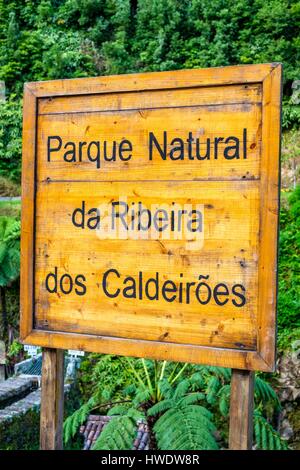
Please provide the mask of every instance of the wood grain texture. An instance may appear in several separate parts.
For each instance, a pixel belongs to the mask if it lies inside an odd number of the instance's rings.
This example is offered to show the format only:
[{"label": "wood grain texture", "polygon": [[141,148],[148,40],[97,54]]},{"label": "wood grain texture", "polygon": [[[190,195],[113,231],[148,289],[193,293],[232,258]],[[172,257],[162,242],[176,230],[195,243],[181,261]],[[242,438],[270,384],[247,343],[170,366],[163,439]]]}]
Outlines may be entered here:
[{"label": "wood grain texture", "polygon": [[[257,181],[243,182],[207,182],[200,185],[196,182],[180,183],[104,183],[93,187],[84,183],[45,183],[39,187],[37,194],[36,283],[36,326],[41,329],[165,341],[221,347],[256,349],[257,288],[258,224],[259,195]],[[103,240],[98,238],[94,230],[76,228],[71,222],[72,210],[81,206],[83,197],[87,208],[96,207],[121,196],[130,204],[141,200],[146,207],[156,204],[171,207],[174,200],[182,207],[186,204],[203,205],[204,215],[204,245],[190,250],[184,235],[182,240],[149,239],[145,240]],[[199,283],[199,275],[211,276],[206,284],[213,286],[224,282],[230,289],[235,284],[245,285],[247,300],[245,306],[240,308],[234,306],[230,300],[222,307],[213,302],[203,305],[199,304],[194,294],[195,288],[190,289],[190,303],[180,302],[178,294],[175,302],[169,303],[160,296],[158,300],[150,301],[145,295],[142,300],[127,299],[121,296],[111,299],[105,296],[101,287],[102,275],[109,269],[117,269],[124,278],[130,274],[138,284],[138,273],[143,272],[144,283],[159,270],[160,283],[169,278],[176,283],[191,281]],[[59,274],[83,274],[86,278],[87,295],[80,297],[73,290],[69,295],[48,293],[45,286],[45,279],[49,272],[53,272],[56,265]],[[115,291],[123,285],[116,276],[111,276],[110,290]],[[184,299],[187,288],[183,285]],[[81,249],[84,240],[85,249]]]},{"label": "wood grain texture", "polygon": [[24,89],[23,110],[22,161],[22,200],[21,223],[22,228],[21,233],[21,261],[20,284],[21,313],[20,330],[21,337],[26,337],[33,327],[33,306],[34,284],[34,237],[35,215],[35,175],[36,125],[37,99],[25,84]]},{"label": "wood grain texture", "polygon": [[232,369],[231,388],[230,411],[229,440],[229,450],[252,450],[253,434],[253,418],[254,396],[254,372],[248,371]]},{"label": "wood grain texture", "polygon": [[282,66],[278,65],[265,79],[263,85],[263,119],[262,131],[263,141],[261,167],[261,177],[260,181],[262,198],[260,214],[260,239],[259,280],[260,289],[259,294],[259,328],[258,332],[259,350],[266,363],[274,370],[275,366],[276,346],[277,275],[277,253],[279,229],[278,223],[280,199],[280,173],[281,117]]},{"label": "wood grain texture", "polygon": [[[97,95],[90,97],[85,106],[99,110],[88,112],[78,112],[79,105],[74,98],[53,105],[60,111],[56,114],[43,114],[38,117],[37,162],[37,181],[54,180],[80,180],[103,181],[144,180],[179,180],[258,179],[260,172],[261,124],[261,103],[249,96],[249,89],[242,87],[232,87],[226,92],[226,88],[215,86],[207,97],[203,90],[191,89],[186,97],[186,90],[173,90],[173,98],[168,99],[167,93],[148,93],[148,106],[151,102],[151,108],[145,108],[145,98],[139,94]],[[188,151],[187,137],[191,131],[194,139],[199,138],[201,155],[203,158],[209,151],[209,159],[201,161],[186,158],[177,162],[168,158],[164,161],[154,146],[152,160],[149,160],[149,133],[153,132],[160,145],[164,143],[164,131],[167,131],[167,152],[170,153],[172,140],[179,137],[184,141],[186,155]],[[106,162],[103,158],[103,145],[106,140],[108,154],[112,154],[112,142],[120,143],[124,139],[129,139],[133,146],[132,157],[129,161]],[[101,142],[100,169],[83,155],[83,161],[79,163],[79,141],[88,143],[94,141]],[[226,160],[222,155],[226,146],[225,139],[233,135],[240,140],[240,159]],[[60,136],[62,140],[62,147],[60,151],[51,153],[51,161],[46,161],[48,136]],[[77,150],[77,162],[64,162],[64,146],[70,141],[75,143]],[[247,158],[243,158],[243,131],[247,127]],[[223,138],[223,142],[218,143],[218,159],[215,158],[215,138]],[[70,108],[76,110],[68,115]],[[257,96],[257,87],[253,93]],[[197,153],[194,147],[193,156]],[[234,96],[229,101],[232,92]],[[54,140],[53,147],[57,146]]]},{"label": "wood grain texture", "polygon": [[40,115],[52,114],[110,112],[117,111],[122,113],[133,109],[137,109],[142,111],[151,110],[157,108],[164,108],[168,109],[177,108],[185,108],[197,106],[212,106],[223,107],[235,104],[245,105],[256,104],[260,105],[262,98],[262,85],[259,83],[255,84],[249,84],[225,86],[220,85],[216,86],[196,88],[191,87],[183,89],[154,90],[150,93],[147,91],[135,91],[119,93],[115,92],[104,94],[81,95],[44,98],[39,98],[38,113]]},{"label": "wood grain texture", "polygon": [[44,348],[42,355],[42,372],[41,395],[40,437],[40,450],[61,450],[63,447],[63,421],[64,399],[64,350]]},{"label": "wood grain texture", "polygon": [[195,346],[165,342],[137,340],[133,341],[126,338],[100,336],[99,335],[73,334],[62,332],[45,331],[35,329],[24,340],[25,343],[40,346],[46,343],[52,348],[58,348],[73,349],[85,351],[128,356],[141,357],[152,359],[159,359],[163,358],[168,361],[175,361],[213,365],[223,367],[253,370],[270,371],[270,367],[266,363],[256,351],[250,351],[234,350],[226,348],[218,348]]},{"label": "wood grain texture", "polygon": [[196,69],[149,73],[129,74],[80,79],[58,80],[39,82],[32,82],[27,84],[30,89],[37,97],[46,97],[72,95],[80,95],[117,92],[171,89],[180,88],[187,88],[195,86],[201,87],[205,86],[224,85],[240,84],[244,83],[248,84],[262,82],[269,73],[278,66],[278,63],[268,63],[266,64],[242,65],[237,66],[219,67],[204,69]]},{"label": "wood grain texture", "polygon": [[[278,201],[281,66],[276,64],[258,65],[69,80],[27,84],[25,98],[23,163],[22,252],[22,296],[21,338],[27,343],[58,348],[67,348],[220,365],[242,369],[274,370],[275,360],[276,264]],[[45,294],[44,278],[51,265],[72,272],[79,268],[86,269],[95,277],[114,264],[123,274],[129,266],[135,277],[142,266],[149,277],[158,269],[165,278],[174,276],[178,285],[179,275],[194,277],[199,270],[208,269],[214,282],[244,282],[249,290],[249,302],[235,316],[227,304],[219,310],[190,304],[186,310],[177,304],[163,308],[160,303],[154,308],[142,302],[138,308],[126,299],[113,303],[96,294],[94,281],[87,281],[91,297],[79,301],[71,294],[67,300]],[[137,201],[142,194],[144,201],[166,202],[178,197],[181,202],[200,202],[204,204],[207,225],[203,249],[191,254],[180,240],[140,240],[136,241],[98,240],[92,233],[82,230],[81,238],[68,221],[73,209],[84,199],[88,204],[119,197],[123,189],[131,201]],[[179,163],[156,156],[151,162],[147,157],[148,133],[154,130],[161,142],[164,130],[168,131],[170,140],[175,137],[186,138],[189,131],[204,144],[207,138],[235,135],[240,139],[247,127],[247,158],[232,160],[221,158],[197,162],[185,159]],[[81,140],[132,139],[135,153],[131,161],[102,162],[98,169],[93,162],[66,163],[59,152],[51,155],[51,163],[47,162],[47,136],[57,134],[78,144]],[[220,152],[224,151],[224,141],[219,144]],[[36,212],[34,207],[36,186]],[[171,149],[168,143],[168,158]]]}]

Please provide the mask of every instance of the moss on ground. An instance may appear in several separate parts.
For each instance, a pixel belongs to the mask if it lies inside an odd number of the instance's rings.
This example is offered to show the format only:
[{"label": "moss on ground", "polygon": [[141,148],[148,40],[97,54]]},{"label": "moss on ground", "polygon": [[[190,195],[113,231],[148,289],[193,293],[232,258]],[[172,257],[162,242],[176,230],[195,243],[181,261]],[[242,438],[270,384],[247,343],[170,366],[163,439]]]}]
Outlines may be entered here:
[{"label": "moss on ground", "polygon": [[39,447],[39,410],[30,410],[23,415],[15,417],[11,420],[0,423],[0,450],[37,450]]}]

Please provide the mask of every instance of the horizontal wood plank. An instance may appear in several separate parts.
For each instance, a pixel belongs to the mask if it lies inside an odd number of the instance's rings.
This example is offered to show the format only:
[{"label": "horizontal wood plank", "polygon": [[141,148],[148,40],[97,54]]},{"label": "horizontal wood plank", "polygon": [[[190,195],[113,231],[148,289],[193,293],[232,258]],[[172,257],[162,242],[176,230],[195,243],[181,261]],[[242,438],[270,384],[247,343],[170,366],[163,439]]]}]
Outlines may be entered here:
[{"label": "horizontal wood plank", "polygon": [[182,90],[175,89],[165,90],[153,90],[150,94],[148,91],[136,92],[84,95],[44,98],[40,98],[38,102],[38,115],[51,114],[84,113],[117,111],[121,112],[134,109],[144,110],[158,108],[190,107],[199,106],[222,106],[232,104],[248,104],[261,103],[262,99],[262,84],[251,84],[220,86],[197,88],[189,88]]},{"label": "horizontal wood plank", "polygon": [[132,341],[131,339],[80,334],[73,334],[61,332],[46,331],[35,329],[24,339],[24,343],[32,344],[37,346],[41,346],[47,343],[50,347],[63,349],[63,348],[80,350],[84,351],[127,356],[142,357],[152,359],[164,359],[168,361],[175,361],[213,365],[223,367],[251,370],[259,370],[269,372],[275,369],[265,362],[258,352],[200,346],[151,341],[139,340]]},{"label": "horizontal wood plank", "polygon": [[[135,338],[153,340],[166,340],[174,342],[254,349],[256,344],[257,287],[258,232],[259,223],[258,212],[259,202],[258,181],[245,182],[167,183],[99,183],[91,185],[84,183],[46,183],[39,185],[37,195],[36,278],[36,324],[39,328]],[[101,207],[104,202],[115,201],[119,198],[131,204],[142,202],[145,208],[151,208],[151,204],[172,208],[173,200],[182,207],[189,203],[193,207],[203,205],[204,222],[203,245],[200,239],[192,250],[184,232],[181,239],[171,240],[161,238],[144,240],[120,240],[116,234],[112,239],[99,239],[95,230],[73,226],[71,214],[85,202],[86,212],[94,207]],[[199,283],[199,275],[209,276],[208,284],[225,283],[231,289],[234,284],[242,284],[247,290],[247,303],[241,308],[234,307],[231,300],[221,307],[212,302],[205,305],[199,304],[191,288],[191,301],[187,304],[177,299],[169,304],[162,298],[150,302],[146,296],[141,300],[123,298],[121,294],[117,299],[108,298],[101,289],[101,280],[108,269],[116,269],[123,278],[130,275],[138,282],[139,272],[143,273],[145,283],[148,278],[154,278],[158,269],[161,283],[166,280],[172,280],[178,286],[181,281]],[[45,278],[56,266],[60,277],[66,273],[74,277],[80,274],[86,277],[87,296],[79,297],[73,292],[67,295],[61,293],[49,294],[45,287]],[[115,275],[110,275],[109,280],[110,291],[115,292],[121,285],[121,280]]]},{"label": "horizontal wood plank", "polygon": [[73,95],[134,91],[180,88],[188,88],[194,86],[214,86],[247,83],[246,84],[261,82],[274,70],[280,65],[277,63],[267,63],[265,64],[242,65],[222,67],[216,67],[204,69],[195,69],[160,72],[129,74],[88,78],[68,79],[26,83],[27,88],[38,97]]},{"label": "horizontal wood plank", "polygon": [[[258,179],[260,174],[259,162],[261,145],[261,107],[257,104],[232,104],[220,108],[211,106],[167,109],[154,109],[145,111],[135,110],[121,112],[117,111],[72,114],[66,119],[63,114],[43,115],[38,118],[39,132],[37,142],[37,181],[57,180],[123,181],[130,180],[153,180],[248,179]],[[170,158],[171,151],[177,146],[171,141],[178,137],[184,142],[183,158],[175,160]],[[132,150],[125,153],[126,160],[119,159],[118,151],[123,140],[130,141]],[[230,151],[229,156],[236,155],[233,159],[224,157],[225,148],[234,145],[236,141],[224,142],[232,136],[238,139],[238,155],[235,150]],[[191,150],[192,159],[189,158],[189,146],[187,140],[191,132],[193,140]],[[109,159],[114,155],[116,161],[104,161],[104,144]],[[166,141],[166,153],[163,158],[158,149],[163,149]],[[66,162],[64,154],[71,149],[75,151],[72,155],[68,154]],[[183,154],[174,150],[173,159]],[[92,147],[88,155],[88,147],[93,142],[99,142]],[[156,140],[150,140],[151,132]],[[150,157],[150,146],[153,152]]]}]

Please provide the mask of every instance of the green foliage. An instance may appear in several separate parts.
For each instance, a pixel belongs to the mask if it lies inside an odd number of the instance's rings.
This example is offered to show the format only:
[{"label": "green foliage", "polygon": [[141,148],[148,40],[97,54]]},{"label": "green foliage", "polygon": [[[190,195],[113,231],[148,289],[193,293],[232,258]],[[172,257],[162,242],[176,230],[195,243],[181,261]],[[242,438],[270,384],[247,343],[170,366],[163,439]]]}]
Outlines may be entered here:
[{"label": "green foliage", "polygon": [[20,264],[20,222],[12,218],[1,216],[0,219],[0,287],[4,287],[8,285],[19,276]]},{"label": "green foliage", "polygon": [[[21,169],[21,151],[22,145],[21,136],[22,114],[21,102],[13,93],[8,100],[4,102],[0,102],[0,175],[8,177],[13,180],[17,181],[20,179]],[[2,178],[2,188],[4,184]]]},{"label": "green foliage", "polygon": [[47,0],[27,1],[25,6],[12,0],[5,2],[0,1],[0,57],[0,78],[7,82],[9,89],[20,91],[21,80],[31,80],[80,76],[91,74],[123,73],[141,70],[159,70],[227,65],[237,63],[251,63],[281,61],[285,64],[286,79],[290,81],[299,78],[299,59],[297,53],[299,46],[298,25],[300,14],[299,2],[286,0],[242,0],[236,1],[212,0],[110,0],[63,0],[58,2]]},{"label": "green foliage", "polygon": [[157,421],[154,427],[159,450],[217,450],[218,447],[212,433],[215,428],[211,421],[212,415],[206,408],[196,405],[191,405],[178,404],[169,408]]},{"label": "green foliage", "polygon": [[197,403],[205,398],[205,394],[194,392],[188,393],[193,381],[190,378],[180,381],[176,388],[170,390],[166,398],[153,405],[148,411],[149,416],[160,415],[153,428],[156,436],[158,448],[161,450],[216,450],[218,447],[213,433],[217,430],[212,422],[213,414],[206,408]]},{"label": "green foliage", "polygon": [[284,130],[294,128],[299,129],[300,125],[300,105],[293,105],[288,103],[284,103],[283,105],[282,112],[282,127]]},{"label": "green foliage", "polygon": [[92,394],[97,397],[98,403],[107,403],[113,398],[115,400],[121,398],[123,389],[131,383],[132,379],[132,375],[124,363],[124,358],[110,355],[90,354],[85,356],[81,364],[78,378],[79,386],[83,401],[86,401]]},{"label": "green foliage", "polygon": [[20,201],[16,201],[12,200],[10,201],[0,201],[0,217],[3,216],[19,220],[21,215],[21,206]]},{"label": "green foliage", "polygon": [[7,354],[8,358],[14,358],[14,357],[19,355],[23,350],[23,345],[16,340],[14,340],[10,345]]},{"label": "green foliage", "polygon": [[299,290],[300,292],[300,278],[299,274],[300,270],[300,185],[294,191],[289,194],[287,198],[282,201],[282,206],[280,216],[280,238],[279,253],[278,286],[279,291],[278,300],[278,323],[279,345],[287,347],[292,328],[299,331],[300,325],[300,319],[299,315],[300,303]]},{"label": "green foliage", "polygon": [[133,444],[137,431],[137,422],[143,418],[143,415],[133,408],[126,408],[118,406],[114,408],[110,411],[110,415],[119,414],[115,416],[107,423],[99,437],[93,446],[92,450],[132,450]]},{"label": "green foliage", "polygon": [[272,403],[276,410],[281,408],[280,407],[280,402],[278,397],[276,393],[269,383],[266,381],[261,378],[263,377],[256,376],[255,379],[255,395],[256,401],[265,404],[272,402]]},{"label": "green foliage", "polygon": [[284,89],[283,128],[299,127],[300,119],[299,105],[291,100],[292,84],[300,76],[299,45],[300,0],[294,0],[143,0],[132,1],[128,0],[29,0],[22,2],[11,0],[0,0],[0,79],[5,81],[8,92],[7,102],[0,103],[0,173],[18,181],[20,177],[21,131],[21,101],[24,82],[30,81],[125,73],[140,71],[167,70],[186,68],[221,66],[240,63],[282,62],[284,66]]},{"label": "green foliage", "polygon": [[283,104],[282,121],[282,125],[283,129],[295,128],[299,129],[300,123],[300,81],[298,75],[298,80],[295,80],[292,84],[292,93],[289,98],[285,97]]},{"label": "green foliage", "polygon": [[84,423],[92,409],[96,406],[96,401],[94,397],[91,397],[88,402],[84,404],[77,410],[72,414],[65,420],[63,429],[64,437],[64,441],[67,443],[70,439],[74,437],[80,425]]},{"label": "green foliage", "polygon": [[277,433],[270,424],[261,414],[258,410],[255,410],[254,415],[254,432],[256,444],[256,448],[260,450],[287,450],[288,446],[286,442],[282,440],[278,432]]},{"label": "green foliage", "polygon": [[298,130],[293,129],[289,131],[284,133],[282,137],[282,145],[281,158],[283,163],[285,163],[289,161],[290,160],[296,159],[299,157],[300,153],[300,131]]},{"label": "green foliage", "polygon": [[[107,412],[112,418],[106,426],[95,444],[94,449],[131,449],[137,430],[137,421],[147,420],[152,440],[160,450],[187,450],[216,449],[220,446],[216,440],[216,429],[218,429],[225,447],[226,445],[230,396],[231,369],[178,363],[163,362],[141,359],[108,357],[108,365],[112,360],[122,361],[122,368],[118,366],[115,370],[114,380],[122,385],[119,389],[114,388],[113,382],[106,382],[106,388],[113,387],[110,394],[107,389],[109,401],[105,403],[101,394],[95,388],[95,393],[88,403],[84,405],[66,420],[64,428],[65,441],[70,440],[76,433],[78,428],[85,420],[91,409],[101,413]],[[272,417],[280,408],[278,396],[266,380],[260,375],[255,378],[255,395],[256,415],[261,417],[256,425],[258,431],[257,445],[265,449],[268,443],[261,441],[261,435],[268,434],[269,444],[283,448],[284,444],[272,426]],[[124,373],[129,375],[125,383],[118,379]],[[105,363],[101,355],[100,360],[102,368]]]}]

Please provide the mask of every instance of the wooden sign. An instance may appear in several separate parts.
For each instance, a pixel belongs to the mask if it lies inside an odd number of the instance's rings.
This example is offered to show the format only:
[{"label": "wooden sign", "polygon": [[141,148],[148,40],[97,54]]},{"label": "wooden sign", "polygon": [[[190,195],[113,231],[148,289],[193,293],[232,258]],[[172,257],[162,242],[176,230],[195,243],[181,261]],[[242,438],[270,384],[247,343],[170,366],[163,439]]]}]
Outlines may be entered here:
[{"label": "wooden sign", "polygon": [[216,365],[241,369],[273,371],[275,352],[276,273],[279,175],[281,66],[277,64],[256,65],[31,83],[25,84],[24,105],[22,207],[21,337],[24,342],[49,348],[73,349]]}]

